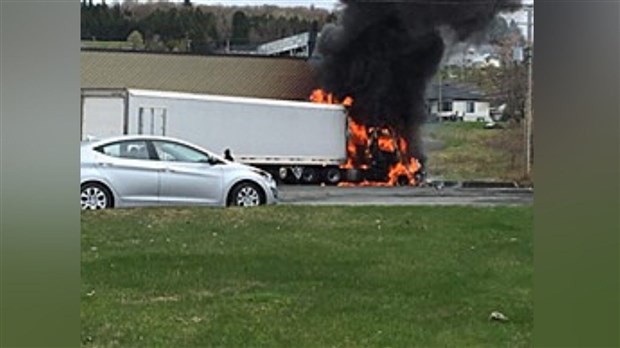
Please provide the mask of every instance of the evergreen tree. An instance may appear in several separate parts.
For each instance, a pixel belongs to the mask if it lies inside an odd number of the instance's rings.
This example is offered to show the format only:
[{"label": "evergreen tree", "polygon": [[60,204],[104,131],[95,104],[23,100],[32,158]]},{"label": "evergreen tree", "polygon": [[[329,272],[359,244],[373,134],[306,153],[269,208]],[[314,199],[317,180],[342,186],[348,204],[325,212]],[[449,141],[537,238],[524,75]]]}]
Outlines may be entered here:
[{"label": "evergreen tree", "polygon": [[231,42],[235,44],[247,44],[249,40],[250,23],[245,13],[241,11],[238,11],[233,14],[232,23],[232,35]]}]

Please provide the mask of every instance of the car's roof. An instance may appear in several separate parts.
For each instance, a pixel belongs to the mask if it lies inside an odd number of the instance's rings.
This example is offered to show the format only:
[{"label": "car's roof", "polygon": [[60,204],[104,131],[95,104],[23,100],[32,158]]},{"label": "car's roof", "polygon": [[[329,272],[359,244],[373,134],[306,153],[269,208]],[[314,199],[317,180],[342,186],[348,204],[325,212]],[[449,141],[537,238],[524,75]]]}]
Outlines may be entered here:
[{"label": "car's roof", "polygon": [[211,151],[200,146],[196,144],[173,137],[153,135],[122,135],[118,136],[108,137],[91,141],[84,141],[80,144],[82,148],[94,148],[101,145],[122,141],[135,140],[154,140],[171,141],[190,146],[196,148],[200,149],[208,153],[212,156],[222,161],[229,162]]},{"label": "car's roof", "polygon": [[89,145],[109,143],[113,142],[131,140],[158,140],[173,141],[190,145],[197,146],[197,145],[188,142],[177,138],[169,137],[165,136],[149,135],[122,135],[116,136],[109,137],[88,141],[82,142],[82,145]]}]

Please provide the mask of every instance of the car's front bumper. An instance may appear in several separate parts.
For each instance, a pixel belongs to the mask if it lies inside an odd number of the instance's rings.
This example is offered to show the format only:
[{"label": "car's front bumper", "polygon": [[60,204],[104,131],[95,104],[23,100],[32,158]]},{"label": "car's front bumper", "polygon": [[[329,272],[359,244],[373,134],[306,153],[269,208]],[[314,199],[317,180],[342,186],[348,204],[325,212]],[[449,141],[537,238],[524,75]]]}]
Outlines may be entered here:
[{"label": "car's front bumper", "polygon": [[266,196],[266,204],[277,204],[279,200],[279,191],[275,183],[271,184],[271,183],[267,185]]}]

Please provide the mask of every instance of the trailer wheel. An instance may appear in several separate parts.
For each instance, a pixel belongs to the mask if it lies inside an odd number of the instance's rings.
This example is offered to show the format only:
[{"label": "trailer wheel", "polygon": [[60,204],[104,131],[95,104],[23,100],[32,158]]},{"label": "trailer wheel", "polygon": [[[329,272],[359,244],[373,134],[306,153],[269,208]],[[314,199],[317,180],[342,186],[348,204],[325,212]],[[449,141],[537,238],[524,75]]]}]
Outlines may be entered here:
[{"label": "trailer wheel", "polygon": [[328,183],[332,185],[336,185],[341,181],[342,177],[342,173],[340,169],[338,168],[329,168],[325,173],[325,179]]},{"label": "trailer wheel", "polygon": [[317,173],[315,169],[313,168],[304,168],[302,176],[302,178],[301,178],[304,183],[312,183],[316,181],[317,177]]},{"label": "trailer wheel", "polygon": [[278,176],[281,181],[285,181],[288,177],[288,169],[285,167],[280,167],[278,170]]}]

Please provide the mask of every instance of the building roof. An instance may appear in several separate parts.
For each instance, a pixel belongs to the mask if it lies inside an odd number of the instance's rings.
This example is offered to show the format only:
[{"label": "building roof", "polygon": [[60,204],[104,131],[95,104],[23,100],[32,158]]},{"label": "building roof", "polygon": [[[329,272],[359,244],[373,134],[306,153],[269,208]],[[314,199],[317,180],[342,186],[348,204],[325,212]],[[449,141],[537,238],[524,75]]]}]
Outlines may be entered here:
[{"label": "building roof", "polygon": [[[487,99],[484,93],[479,90],[475,87],[470,85],[458,83],[442,83],[441,96],[443,101],[458,100],[485,100]],[[427,90],[426,99],[431,100],[435,100],[439,99],[439,84],[435,83],[431,83]]]},{"label": "building roof", "polygon": [[444,61],[441,65],[448,66],[469,66],[486,63],[490,59],[498,57],[499,47],[489,44],[473,45],[469,43],[457,43],[451,47],[447,53]]},{"label": "building roof", "polygon": [[313,89],[317,88],[318,83],[310,64],[302,59],[279,57],[215,55],[206,56],[201,55],[141,52],[81,50],[81,88],[130,88],[208,94],[291,100],[307,100]]}]

